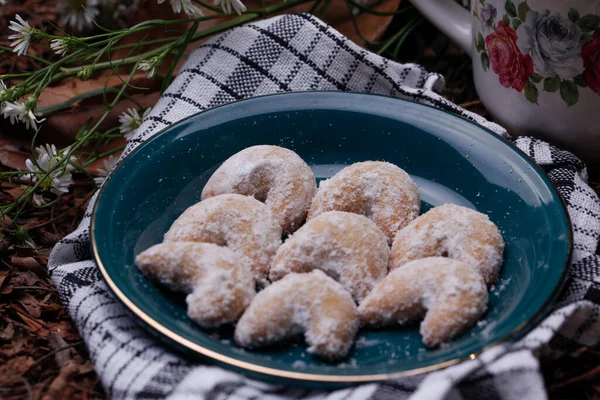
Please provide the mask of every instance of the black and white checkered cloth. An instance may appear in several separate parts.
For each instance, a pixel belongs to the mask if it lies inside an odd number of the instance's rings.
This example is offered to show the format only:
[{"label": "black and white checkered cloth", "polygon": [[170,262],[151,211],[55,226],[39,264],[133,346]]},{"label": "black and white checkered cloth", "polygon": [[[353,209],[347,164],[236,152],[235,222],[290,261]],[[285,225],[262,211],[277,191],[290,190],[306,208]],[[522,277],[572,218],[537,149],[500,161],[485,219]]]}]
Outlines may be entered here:
[{"label": "black and white checkered cloth", "polygon": [[[539,362],[583,345],[597,346],[600,336],[600,256],[597,249],[600,235],[600,203],[594,191],[588,186],[585,166],[571,154],[536,139],[520,138],[515,143],[545,169],[566,203],[574,231],[574,256],[566,287],[553,313],[521,340],[495,347],[475,359],[428,375],[328,392],[282,387],[251,380],[215,366],[191,363],[172,352],[139,326],[134,316],[112,295],[91,259],[89,239],[90,209],[77,230],[61,241],[50,255],[49,269],[63,301],[86,343],[92,360],[107,392],[114,399],[300,399],[437,399],[448,398],[541,399],[546,398]],[[507,134],[502,128],[458,107],[437,94],[443,87],[443,77],[425,71],[417,65],[394,63],[360,48],[310,14],[282,16],[234,29],[208,42],[191,55],[170,87],[158,102],[127,147],[126,154],[161,129],[199,111],[236,100],[269,93],[308,90],[333,90],[377,93],[412,100],[446,109],[471,119],[501,135]]]}]

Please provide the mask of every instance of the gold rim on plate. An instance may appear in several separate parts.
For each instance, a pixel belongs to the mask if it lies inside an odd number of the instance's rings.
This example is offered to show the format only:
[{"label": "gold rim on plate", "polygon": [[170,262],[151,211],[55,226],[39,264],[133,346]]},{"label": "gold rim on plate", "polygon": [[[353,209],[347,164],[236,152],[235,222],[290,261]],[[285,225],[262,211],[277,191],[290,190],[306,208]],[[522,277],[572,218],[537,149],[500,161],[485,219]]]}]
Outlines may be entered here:
[{"label": "gold rim on plate", "polygon": [[[488,129],[466,118],[442,109],[408,100],[398,99],[380,95],[360,93],[360,95],[383,97],[415,104],[442,112],[464,120],[500,139],[529,162],[548,182],[556,197],[561,201],[568,228],[568,251],[567,260],[559,281],[552,293],[541,307],[530,318],[523,322],[509,334],[485,346],[481,349],[466,356],[456,358],[429,366],[397,372],[365,375],[326,375],[287,371],[258,365],[237,359],[206,348],[188,339],[165,327],[148,315],[137,306],[119,289],[106,270],[99,256],[95,232],[95,218],[97,209],[102,193],[108,182],[125,161],[151,140],[176,125],[184,122],[204,112],[229,105],[229,103],[196,113],[160,130],[138,146],[121,161],[105,180],[99,192],[91,214],[90,236],[94,258],[102,275],[109,287],[121,302],[132,312],[151,328],[180,345],[208,358],[239,369],[279,378],[284,378],[307,382],[348,383],[362,383],[395,379],[434,371],[448,367],[469,359],[473,360],[484,351],[501,344],[519,334],[535,320],[546,314],[550,304],[554,302],[557,292],[562,288],[570,262],[572,253],[572,226],[564,201],[543,169],[528,155],[511,142]],[[276,93],[239,100],[232,103],[248,101],[261,97],[284,96],[291,93]],[[341,93],[336,91],[304,91],[295,93]]]}]

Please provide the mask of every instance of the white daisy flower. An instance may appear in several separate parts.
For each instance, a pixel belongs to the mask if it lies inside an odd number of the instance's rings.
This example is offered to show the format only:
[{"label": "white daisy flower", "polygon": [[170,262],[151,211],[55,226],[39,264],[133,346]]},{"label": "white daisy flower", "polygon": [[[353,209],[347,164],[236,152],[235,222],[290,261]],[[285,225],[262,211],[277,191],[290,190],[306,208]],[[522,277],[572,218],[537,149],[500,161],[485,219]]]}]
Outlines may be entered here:
[{"label": "white daisy flower", "polygon": [[113,19],[119,20],[127,16],[136,11],[139,7],[139,0],[135,0],[125,1],[120,0],[118,1],[112,1],[119,4],[112,4],[113,14]]},{"label": "white daisy flower", "polygon": [[12,125],[17,121],[21,121],[25,123],[27,129],[31,127],[35,130],[39,129],[37,124],[39,124],[46,120],[44,119],[38,119],[42,115],[39,113],[34,113],[32,109],[23,103],[13,102],[7,102],[2,109],[3,114],[5,119],[9,118]]},{"label": "white daisy flower", "polygon": [[218,5],[220,4],[222,9],[224,13],[229,14],[231,14],[232,10],[232,5],[235,12],[239,15],[240,15],[247,10],[246,6],[239,0],[214,0],[214,5]]},{"label": "white daisy flower", "polygon": [[5,119],[9,117],[11,124],[13,124],[21,120],[23,114],[26,113],[26,108],[24,105],[17,102],[7,102],[4,106],[2,110]]},{"label": "white daisy flower", "polygon": [[[70,146],[66,147],[61,151],[57,151],[55,144],[47,144],[44,146],[40,146],[35,149],[38,154],[38,163],[41,167],[41,164],[39,164],[39,160],[43,160],[44,164],[46,161],[51,168],[58,163],[64,160],[64,155],[70,151]],[[72,172],[75,168],[72,164],[67,164],[65,168],[66,172]],[[76,156],[70,156],[69,161],[73,164],[76,160]],[[43,168],[44,170],[48,170],[48,168]],[[30,160],[29,162],[33,164]]]},{"label": "white daisy flower", "polygon": [[[201,16],[203,15],[202,11],[191,3],[191,0],[169,0],[173,10],[175,13],[179,13],[183,10],[188,16],[192,17]],[[158,0],[158,4],[162,4],[166,0]]]},{"label": "white daisy flower", "polygon": [[[65,194],[69,192],[69,188],[74,182],[70,173],[61,174],[60,172],[51,174],[52,180],[52,187],[49,191],[58,196]],[[52,175],[59,174],[55,177]]]},{"label": "white daisy flower", "polygon": [[61,38],[56,38],[58,39],[52,39],[50,43],[50,48],[58,55],[65,55],[68,51],[70,46],[69,42],[65,39]]},{"label": "white daisy flower", "polygon": [[[10,90],[7,87],[5,83],[1,80],[0,81],[0,102],[3,102],[9,100],[11,97],[9,93]],[[3,106],[4,108],[4,103],[0,106],[0,110]]]},{"label": "white daisy flower", "polygon": [[15,17],[17,21],[11,21],[10,24],[9,29],[17,32],[7,38],[14,41],[9,46],[14,47],[13,52],[17,53],[18,55],[22,55],[26,53],[32,38],[33,33],[35,32],[35,28],[31,27],[26,21],[17,14]]},{"label": "white daisy flower", "polygon": [[[36,148],[38,156],[35,164],[31,159],[26,159],[26,165],[29,170],[36,173],[30,175],[32,182],[36,182],[39,176],[43,176],[49,172],[49,174],[41,183],[39,187],[42,192],[48,190],[52,193],[58,196],[68,192],[70,186],[74,183],[72,178],[71,171],[75,168],[70,164],[57,167],[63,161],[65,156],[69,152],[70,146],[58,152],[55,145],[48,145]],[[76,162],[76,157],[70,155],[69,162]],[[43,198],[38,197],[38,200],[43,201]]]},{"label": "white daisy flower", "polygon": [[98,168],[96,171],[98,175],[99,176],[94,178],[95,183],[99,186],[103,183],[106,178],[116,166],[118,160],[114,155],[110,155],[108,159],[109,160],[104,160],[103,165],[104,163],[104,169]]},{"label": "white daisy flower", "polygon": [[[56,148],[53,144],[51,148],[52,148],[54,152],[54,157],[59,161],[61,161],[65,159],[65,155],[69,153],[71,145],[64,148],[60,151],[56,151]],[[69,162],[71,162],[66,165],[66,170],[69,172],[73,171],[76,168],[71,164],[76,162],[77,160],[78,159],[74,156],[72,154],[69,158]],[[42,151],[42,146],[40,146],[35,150],[39,151],[37,152]],[[48,145],[46,145],[46,152],[48,149]]]},{"label": "white daisy flower", "polygon": [[144,112],[141,117],[136,109],[129,109],[123,113],[119,116],[120,130],[126,140],[130,140],[134,136],[135,132],[139,127],[147,116],[151,110],[151,108],[147,108]]},{"label": "white daisy flower", "polygon": [[158,56],[157,56],[150,58],[151,59],[141,61],[138,67],[138,69],[143,71],[148,72],[148,77],[151,78],[155,75],[157,69],[160,65],[162,61],[162,57]]},{"label": "white daisy flower", "polygon": [[43,195],[35,193],[33,195],[33,201],[36,205],[41,206],[46,204],[50,201],[49,200],[43,197]]},{"label": "white daisy flower", "polygon": [[94,19],[100,14],[98,0],[59,0],[57,7],[57,12],[62,15],[61,22],[79,31],[92,27]]}]

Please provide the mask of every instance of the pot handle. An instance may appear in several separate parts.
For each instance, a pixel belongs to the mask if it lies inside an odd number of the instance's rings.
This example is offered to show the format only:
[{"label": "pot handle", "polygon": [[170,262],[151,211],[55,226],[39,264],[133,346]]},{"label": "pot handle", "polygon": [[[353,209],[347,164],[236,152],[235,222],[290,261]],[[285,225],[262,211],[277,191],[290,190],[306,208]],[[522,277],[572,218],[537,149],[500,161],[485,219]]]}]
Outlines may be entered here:
[{"label": "pot handle", "polygon": [[463,50],[470,55],[472,54],[472,38],[471,17],[470,12],[461,6],[453,0],[410,0],[413,5],[430,21],[442,32],[446,35]]}]

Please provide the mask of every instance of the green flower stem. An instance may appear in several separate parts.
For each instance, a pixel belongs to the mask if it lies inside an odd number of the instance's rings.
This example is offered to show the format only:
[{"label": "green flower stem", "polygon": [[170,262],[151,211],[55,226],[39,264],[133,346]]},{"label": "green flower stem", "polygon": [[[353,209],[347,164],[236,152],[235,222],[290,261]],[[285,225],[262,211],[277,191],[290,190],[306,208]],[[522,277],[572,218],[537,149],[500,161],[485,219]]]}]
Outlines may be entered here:
[{"label": "green flower stem", "polygon": [[382,47],[378,50],[376,54],[380,55],[384,53],[389,47],[399,39],[401,38],[404,33],[404,28],[402,28],[395,34],[389,39],[388,39]]},{"label": "green flower stem", "polygon": [[104,157],[112,155],[125,149],[126,145],[122,145],[105,152],[98,154],[87,159],[86,160],[85,162],[81,164],[84,169],[98,160],[104,158]]},{"label": "green flower stem", "polygon": [[[29,54],[24,54],[24,56],[33,60],[43,63],[47,65],[51,65],[53,63],[52,62],[36,56]],[[0,46],[0,50],[6,51],[11,53],[13,52],[13,48],[4,46]]]},{"label": "green flower stem", "polygon": [[114,51],[131,48],[136,47],[143,47],[156,44],[162,44],[168,42],[172,42],[178,39],[178,37],[166,37],[168,38],[157,39],[139,42],[140,43],[133,43],[116,46],[112,46],[111,50]]},{"label": "green flower stem", "polygon": [[106,93],[119,93],[118,89],[114,88],[102,88],[83,93],[79,95],[75,96],[64,102],[45,107],[40,107],[36,110],[43,114],[48,114],[62,110],[67,108],[79,101]]},{"label": "green flower stem", "polygon": [[316,12],[319,18],[323,18],[325,12],[329,6],[330,2],[330,0],[324,0],[324,1],[320,9],[317,11]]},{"label": "green flower stem", "polygon": [[42,172],[37,172],[27,171],[29,172],[21,171],[2,171],[1,173],[0,171],[0,176],[2,177],[10,175],[25,175],[32,174],[34,175],[39,174]]},{"label": "green flower stem", "polygon": [[41,84],[39,84],[37,88],[32,95],[36,100],[37,103],[37,99],[40,95],[44,88],[48,86],[49,83],[54,71],[56,70],[55,66],[49,66],[42,80]]},{"label": "green flower stem", "polygon": [[[45,113],[51,113],[65,108],[80,100],[101,94],[115,93],[113,100],[106,106],[106,110],[95,124],[81,135],[63,156],[64,160],[48,171],[37,173],[36,182],[27,187],[13,202],[5,206],[0,206],[0,216],[11,214],[14,221],[21,214],[34,193],[39,189],[41,184],[56,171],[65,170],[71,156],[87,142],[98,135],[97,130],[112,111],[119,100],[123,97],[141,61],[158,55],[176,50],[176,59],[183,57],[185,49],[189,43],[201,40],[240,25],[263,18],[295,6],[315,0],[299,0],[276,4],[249,11],[241,16],[229,19],[217,25],[199,32],[195,31],[197,27],[187,29],[188,34],[183,41],[180,36],[139,42],[134,44],[115,46],[121,40],[129,35],[149,29],[187,23],[195,24],[203,21],[227,17],[221,13],[211,16],[172,21],[158,20],[145,21],[128,29],[112,31],[86,38],[71,38],[84,46],[53,62],[47,61],[35,56],[28,56],[47,65],[37,71],[14,74],[4,74],[1,78],[27,78],[23,81],[15,85],[15,94],[21,97],[31,93],[36,97],[49,85],[62,79],[74,76],[83,68],[91,68],[95,71],[114,68],[127,65],[134,65],[125,84],[119,89],[106,88],[88,92],[62,103],[47,107],[41,107],[38,111]],[[157,48],[116,60],[88,63],[84,65],[74,66],[88,60],[98,60],[100,56],[108,52],[128,48],[135,50],[140,47],[163,44]],[[78,169],[87,167],[96,160],[121,150],[120,147],[90,158],[76,166]],[[26,171],[11,171],[8,175],[22,175],[31,173]],[[45,39],[51,39],[56,37],[44,34]],[[168,78],[174,71],[167,74]],[[323,0],[326,4],[330,0]],[[69,40],[69,35],[64,40]],[[13,50],[7,48],[1,50]]]},{"label": "green flower stem", "polygon": [[310,14],[314,14],[316,9],[321,5],[322,0],[315,0],[313,4],[308,12]]},{"label": "green flower stem", "polygon": [[[73,145],[70,149],[69,153],[66,157],[67,160],[71,154],[85,143],[85,141],[89,140],[95,132],[108,116],[114,107],[118,102],[125,91],[128,85],[123,85],[111,103],[107,107],[107,109],[100,119],[96,123],[88,132],[87,134],[83,135],[81,140]],[[131,82],[132,79],[137,69],[139,61],[132,70],[127,80],[127,83]]]},{"label": "green flower stem", "polygon": [[[376,46],[381,45],[381,42],[375,42],[371,41],[364,36],[361,31],[356,20],[356,17],[352,11],[352,7],[355,7],[356,3],[350,0],[345,0],[346,5],[352,21],[354,29],[357,34],[368,46],[372,46],[372,47]],[[403,13],[405,10],[409,10],[411,8],[407,8],[402,10]],[[378,15],[380,14],[376,14],[374,15]]]},{"label": "green flower stem", "polygon": [[[225,22],[194,34],[191,38],[189,42],[197,41],[251,21],[258,19],[266,15],[274,13],[299,4],[306,3],[313,0],[300,0],[295,2],[283,3],[265,7],[260,12],[246,13],[239,17]],[[117,64],[121,66],[135,63],[141,60],[146,59],[159,54],[171,48],[173,44],[168,44],[138,55],[128,57],[121,59],[103,62],[92,65],[86,65],[78,67],[63,68],[61,73],[52,78],[52,82],[71,76],[76,75],[78,71],[82,68],[93,66],[94,70],[101,70],[111,68]],[[138,43],[140,46],[142,43]]]},{"label": "green flower stem", "polygon": [[198,25],[198,21],[188,30],[188,34],[178,43],[179,49],[175,57],[172,61],[168,71],[162,83],[161,92],[165,91],[170,83],[178,63],[183,56],[187,47],[189,44],[193,36],[193,33],[196,32]]},{"label": "green flower stem", "polygon": [[74,163],[69,162],[68,164],[72,166],[78,171],[86,176],[89,180],[93,181],[94,177],[86,170],[84,169],[83,165],[81,165]]},{"label": "green flower stem", "polygon": [[389,48],[395,43],[400,40],[405,40],[401,38],[403,38],[412,28],[413,23],[414,25],[414,18],[413,20],[404,26],[385,43],[377,52],[378,55],[381,55]]},{"label": "green flower stem", "polygon": [[423,23],[424,19],[420,16],[415,19],[410,21],[407,25],[404,33],[398,40],[394,50],[392,58],[397,60],[399,56],[399,52],[402,45],[410,33],[422,23]]},{"label": "green flower stem", "polygon": [[6,74],[0,75],[0,79],[7,79],[24,77],[28,77],[32,75],[34,73],[28,72],[24,73]]},{"label": "green flower stem", "polygon": [[200,5],[205,8],[218,13],[223,14],[223,12],[221,8],[211,5],[199,0],[194,0],[194,2]]},{"label": "green flower stem", "polygon": [[[28,187],[11,203],[4,207],[0,208],[0,218],[5,216],[14,209],[19,206],[21,207],[14,213],[13,222],[20,215],[27,203],[27,200],[31,198],[37,188],[55,171],[61,168],[65,170],[71,156],[75,151],[85,143],[88,139],[92,137],[95,132],[108,116],[123,94],[127,85],[123,85],[100,119],[96,123],[79,141],[72,145],[67,154],[63,154],[64,162],[59,163],[44,174],[42,178],[37,180],[34,185]],[[137,68],[134,68],[130,74],[127,81],[130,82]]]},{"label": "green flower stem", "polygon": [[90,64],[79,67],[63,68],[63,72],[54,76],[52,82],[54,82],[77,74],[81,68],[91,67],[95,71],[114,68],[115,65],[122,66],[137,63],[142,60],[157,55],[170,48],[172,44],[168,44],[141,54],[120,59],[102,62],[95,64]]},{"label": "green flower stem", "polygon": [[[114,31],[85,39],[108,38],[88,45],[84,49],[79,49],[34,73],[13,74],[2,76],[0,78],[23,77],[29,77],[20,84],[24,91],[23,95],[31,92],[32,88],[36,88],[37,93],[43,91],[48,84],[54,83],[62,79],[76,75],[82,68],[91,67],[94,71],[114,68],[115,65],[130,65],[159,54],[165,51],[170,51],[174,42],[181,38],[176,38],[166,41],[165,45],[134,56],[126,57],[121,59],[89,64],[75,67],[66,67],[64,66],[97,55],[90,47],[98,47],[116,43],[128,35],[155,27],[186,23],[187,22],[197,22],[224,17],[224,15],[217,15],[179,20],[152,20],[143,22],[125,30]],[[227,21],[200,32],[195,32],[189,43],[197,41],[251,21],[256,20],[269,15],[313,0],[299,0],[293,2],[276,4],[246,13],[239,17]],[[46,76],[48,67],[61,72],[52,76],[47,80],[40,82],[41,78]],[[142,46],[147,43],[142,42],[131,45],[131,47]],[[148,42],[160,43],[158,40]]]}]

